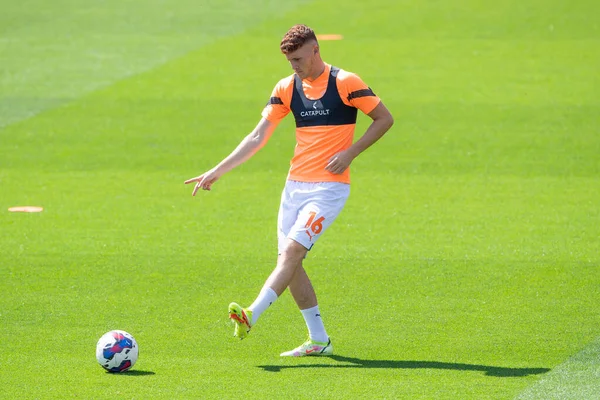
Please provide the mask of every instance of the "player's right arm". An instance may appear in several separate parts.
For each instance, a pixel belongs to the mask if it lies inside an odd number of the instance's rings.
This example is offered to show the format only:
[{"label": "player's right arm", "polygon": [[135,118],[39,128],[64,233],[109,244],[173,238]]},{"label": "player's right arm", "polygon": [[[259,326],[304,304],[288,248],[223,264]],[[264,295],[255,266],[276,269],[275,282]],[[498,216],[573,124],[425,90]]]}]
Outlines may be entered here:
[{"label": "player's right arm", "polygon": [[277,122],[272,122],[263,117],[252,132],[246,136],[236,148],[224,159],[218,164],[210,170],[196,177],[186,180],[184,184],[196,183],[192,195],[193,197],[201,187],[204,190],[211,190],[212,184],[218,180],[223,175],[246,161],[250,158],[261,148],[266,144],[278,124]]}]

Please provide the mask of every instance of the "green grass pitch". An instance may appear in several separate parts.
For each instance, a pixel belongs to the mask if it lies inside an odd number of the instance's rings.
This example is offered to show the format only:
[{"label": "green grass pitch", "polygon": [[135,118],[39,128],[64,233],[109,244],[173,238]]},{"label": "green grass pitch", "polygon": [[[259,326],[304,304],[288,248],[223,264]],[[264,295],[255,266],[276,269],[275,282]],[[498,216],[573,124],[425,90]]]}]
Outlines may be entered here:
[{"label": "green grass pitch", "polygon": [[[588,399],[600,392],[600,101],[600,3],[591,0],[423,1],[254,1],[108,1],[98,2],[0,0],[0,338],[0,398],[169,399],[227,398],[302,399],[377,398],[398,399]],[[214,166],[254,127],[276,81],[292,72],[277,47],[284,32],[295,23],[307,23],[319,33],[343,35],[343,40],[321,42],[324,61],[358,73],[384,101],[397,120],[391,132],[354,162],[352,194],[343,213],[305,260],[337,355],[330,358],[280,359],[278,354],[300,344],[306,337],[303,319],[287,292],[263,316],[248,339],[236,342],[226,316],[228,302],[251,303],[275,263],[277,208],[294,143],[292,120],[284,120],[264,150],[195,199],[183,181]],[[140,358],[130,374],[107,374],[97,365],[94,354],[97,338],[112,328],[132,333],[140,346]],[[9,206],[44,206],[41,214],[10,213]],[[365,130],[369,118],[360,116],[356,136]]]}]

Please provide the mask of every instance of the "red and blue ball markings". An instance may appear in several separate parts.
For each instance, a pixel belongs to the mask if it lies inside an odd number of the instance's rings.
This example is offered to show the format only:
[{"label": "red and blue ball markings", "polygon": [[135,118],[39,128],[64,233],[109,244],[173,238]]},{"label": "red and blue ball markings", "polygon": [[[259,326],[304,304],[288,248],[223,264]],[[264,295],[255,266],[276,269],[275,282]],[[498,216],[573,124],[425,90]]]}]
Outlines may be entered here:
[{"label": "red and blue ball markings", "polygon": [[[126,337],[122,334],[117,332],[113,332],[113,337],[116,341],[111,345],[109,345],[103,349],[103,354],[104,358],[108,360],[112,360],[116,354],[120,353],[127,350],[133,348],[133,344],[132,340]],[[125,360],[118,366],[110,368],[105,368],[111,372],[119,372],[131,367],[131,360]]]}]

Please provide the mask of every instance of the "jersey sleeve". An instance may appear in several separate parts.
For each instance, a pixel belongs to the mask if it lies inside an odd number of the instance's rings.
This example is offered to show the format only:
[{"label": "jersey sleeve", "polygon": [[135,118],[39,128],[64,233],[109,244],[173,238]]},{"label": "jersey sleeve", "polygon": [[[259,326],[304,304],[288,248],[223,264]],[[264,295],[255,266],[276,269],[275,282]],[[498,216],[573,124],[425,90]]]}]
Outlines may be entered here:
[{"label": "jersey sleeve", "polygon": [[360,110],[367,115],[380,103],[380,99],[363,81],[358,75],[346,71],[340,70],[338,77],[340,84],[338,87],[338,91],[344,103]]},{"label": "jersey sleeve", "polygon": [[289,89],[289,85],[286,81],[286,79],[281,79],[277,84],[273,90],[271,96],[261,114],[266,119],[272,122],[276,123],[282,120],[290,111],[291,95],[287,93]]}]

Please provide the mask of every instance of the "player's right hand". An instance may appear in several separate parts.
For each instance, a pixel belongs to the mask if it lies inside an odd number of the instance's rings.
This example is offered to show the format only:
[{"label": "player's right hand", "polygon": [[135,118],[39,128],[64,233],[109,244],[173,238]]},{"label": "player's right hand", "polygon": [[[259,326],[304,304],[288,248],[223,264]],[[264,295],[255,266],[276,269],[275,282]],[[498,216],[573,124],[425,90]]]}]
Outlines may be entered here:
[{"label": "player's right hand", "polygon": [[195,196],[197,192],[200,188],[210,191],[212,184],[218,180],[220,176],[216,171],[216,168],[211,170],[203,174],[193,178],[191,178],[185,181],[184,184],[188,184],[195,183],[194,190],[193,188],[192,196]]}]

